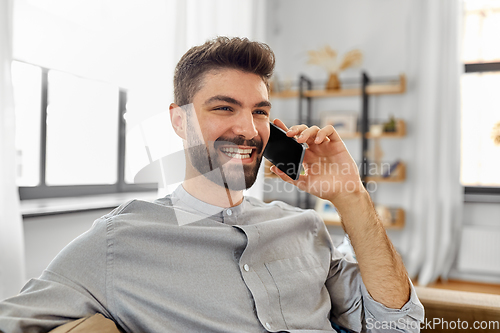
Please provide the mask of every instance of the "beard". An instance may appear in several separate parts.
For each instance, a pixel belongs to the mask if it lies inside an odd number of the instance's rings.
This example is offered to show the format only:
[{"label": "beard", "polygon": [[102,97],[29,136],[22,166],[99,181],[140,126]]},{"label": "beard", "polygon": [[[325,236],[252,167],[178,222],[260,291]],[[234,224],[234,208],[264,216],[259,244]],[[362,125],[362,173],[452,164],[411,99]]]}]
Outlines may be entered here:
[{"label": "beard", "polygon": [[[244,190],[249,188],[255,183],[262,158],[263,144],[261,140],[252,139],[248,141],[242,137],[235,137],[231,138],[222,136],[214,141],[204,143],[198,138],[194,130],[190,130],[188,125],[187,138],[191,146],[187,150],[190,162],[199,173],[212,182],[229,190],[238,191]],[[225,147],[232,146],[236,147],[241,146],[255,147],[256,149],[251,153],[255,155],[254,161],[251,165],[240,163],[228,163],[221,160],[221,154],[225,154],[218,148],[225,145]]]}]

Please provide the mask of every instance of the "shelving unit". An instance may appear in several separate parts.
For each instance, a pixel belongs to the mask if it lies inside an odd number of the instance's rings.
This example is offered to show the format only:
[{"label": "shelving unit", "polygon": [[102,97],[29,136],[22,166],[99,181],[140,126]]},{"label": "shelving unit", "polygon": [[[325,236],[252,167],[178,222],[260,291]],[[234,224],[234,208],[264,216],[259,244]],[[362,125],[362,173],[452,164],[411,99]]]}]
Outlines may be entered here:
[{"label": "shelving unit", "polygon": [[[361,137],[362,153],[361,159],[362,163],[361,168],[361,179],[365,184],[367,181],[367,169],[368,140],[373,137],[369,132],[369,108],[368,101],[370,95],[403,94],[406,90],[406,78],[404,74],[399,75],[398,79],[388,80],[382,83],[370,83],[370,79],[367,73],[362,73],[361,84],[361,88],[350,88],[334,90],[313,90],[313,81],[304,76],[300,76],[298,93],[299,101],[299,123],[304,123],[309,126],[311,125],[311,116],[312,110],[311,106],[312,98],[335,97],[362,96],[361,127],[358,136]],[[383,135],[389,137],[398,137],[406,135],[406,125],[401,121],[397,124],[400,125],[398,132],[394,134],[384,133]],[[306,100],[306,116],[303,115],[303,100]],[[288,92],[285,96],[293,96],[292,92]]]},{"label": "shelving unit", "polygon": [[[311,119],[312,109],[312,98],[319,98],[351,97],[360,96],[362,99],[361,124],[359,133],[341,135],[343,140],[360,139],[362,151],[360,176],[364,184],[368,182],[375,182],[380,183],[384,182],[393,183],[397,183],[405,181],[406,175],[406,164],[400,161],[398,165],[391,173],[388,177],[376,176],[370,176],[368,173],[368,142],[372,139],[380,139],[401,138],[406,135],[406,123],[399,118],[396,122],[396,132],[384,132],[380,135],[374,135],[369,132],[369,96],[382,95],[402,94],[406,92],[406,78],[403,73],[397,78],[385,80],[371,80],[366,73],[362,73],[361,82],[361,86],[353,88],[344,88],[336,90],[313,89],[313,81],[304,76],[300,76],[299,81],[298,90],[289,90],[277,92],[271,92],[270,98],[297,98],[299,103],[298,112],[298,123],[304,123],[309,126],[313,125]],[[393,220],[387,224],[387,228],[401,228],[404,226],[405,214],[403,209],[399,208],[391,208],[390,210],[395,212]],[[297,206],[304,206],[307,208],[312,208],[309,195],[298,193]],[[277,177],[268,170],[270,164],[268,164],[266,170],[266,177]],[[340,225],[340,222],[330,221],[324,222],[331,225]]]}]

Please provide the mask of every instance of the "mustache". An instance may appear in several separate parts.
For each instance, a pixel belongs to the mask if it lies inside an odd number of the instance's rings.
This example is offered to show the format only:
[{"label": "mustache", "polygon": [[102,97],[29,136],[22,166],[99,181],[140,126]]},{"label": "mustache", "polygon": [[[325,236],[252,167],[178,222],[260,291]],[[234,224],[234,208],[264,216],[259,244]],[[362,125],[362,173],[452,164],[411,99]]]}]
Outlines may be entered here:
[{"label": "mustache", "polygon": [[231,138],[225,137],[220,137],[214,141],[214,148],[218,149],[221,146],[229,144],[233,144],[237,146],[242,146],[255,147],[257,153],[261,153],[261,152],[263,148],[263,144],[261,140],[257,140],[253,139],[247,140],[245,138],[241,137],[235,137]]}]

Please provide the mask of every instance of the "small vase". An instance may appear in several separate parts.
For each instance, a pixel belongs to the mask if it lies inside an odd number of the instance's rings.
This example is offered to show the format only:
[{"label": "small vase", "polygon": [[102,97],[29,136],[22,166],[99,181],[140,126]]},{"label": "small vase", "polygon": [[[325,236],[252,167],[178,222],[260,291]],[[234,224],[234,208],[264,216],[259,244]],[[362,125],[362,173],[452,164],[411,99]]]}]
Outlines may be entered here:
[{"label": "small vase", "polygon": [[330,73],[328,82],[327,82],[326,86],[326,90],[337,90],[341,88],[341,84],[339,79],[337,73]]}]

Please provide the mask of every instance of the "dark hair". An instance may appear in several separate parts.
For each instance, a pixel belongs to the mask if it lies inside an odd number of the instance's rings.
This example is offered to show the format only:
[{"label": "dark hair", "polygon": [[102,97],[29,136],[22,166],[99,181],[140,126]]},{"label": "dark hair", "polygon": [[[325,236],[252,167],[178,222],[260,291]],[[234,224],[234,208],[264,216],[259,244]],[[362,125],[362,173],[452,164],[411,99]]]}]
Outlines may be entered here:
[{"label": "dark hair", "polygon": [[273,72],[275,63],[275,57],[273,52],[267,44],[251,41],[246,38],[229,38],[220,36],[214,39],[206,41],[203,45],[193,47],[184,54],[176,66],[174,77],[174,102],[180,106],[191,103],[195,94],[200,90],[203,82],[204,74],[212,70],[225,69],[237,69],[246,72],[253,73],[261,77],[263,81],[269,89],[269,80]]}]

